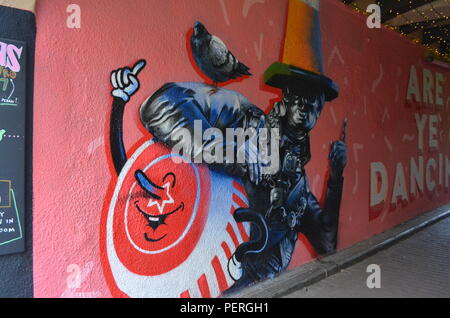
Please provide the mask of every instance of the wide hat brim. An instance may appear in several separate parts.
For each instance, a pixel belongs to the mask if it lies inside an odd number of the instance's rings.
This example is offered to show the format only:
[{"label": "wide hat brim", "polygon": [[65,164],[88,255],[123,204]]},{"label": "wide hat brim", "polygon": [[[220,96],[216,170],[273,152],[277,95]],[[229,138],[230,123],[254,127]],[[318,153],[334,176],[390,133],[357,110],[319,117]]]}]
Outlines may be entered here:
[{"label": "wide hat brim", "polygon": [[271,65],[264,73],[264,82],[268,85],[279,88],[293,88],[298,91],[306,91],[308,92],[312,90],[322,92],[324,93],[326,101],[331,101],[338,97],[339,93],[339,87],[335,82],[326,76],[309,71],[290,65],[278,62]]}]

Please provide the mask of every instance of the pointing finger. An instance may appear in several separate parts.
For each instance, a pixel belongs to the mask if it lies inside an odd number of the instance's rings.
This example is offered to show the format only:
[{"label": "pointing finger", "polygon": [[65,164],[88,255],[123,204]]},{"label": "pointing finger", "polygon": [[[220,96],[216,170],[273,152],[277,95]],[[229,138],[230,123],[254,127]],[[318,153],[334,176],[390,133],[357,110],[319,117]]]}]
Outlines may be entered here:
[{"label": "pointing finger", "polygon": [[145,60],[141,60],[137,62],[135,66],[134,66],[132,71],[133,75],[137,76],[141,70],[145,67],[146,63],[146,61]]},{"label": "pointing finger", "polygon": [[342,135],[342,140],[341,138],[342,142],[344,142],[345,144],[346,140],[346,131],[348,119],[346,118],[345,117],[344,123]]}]

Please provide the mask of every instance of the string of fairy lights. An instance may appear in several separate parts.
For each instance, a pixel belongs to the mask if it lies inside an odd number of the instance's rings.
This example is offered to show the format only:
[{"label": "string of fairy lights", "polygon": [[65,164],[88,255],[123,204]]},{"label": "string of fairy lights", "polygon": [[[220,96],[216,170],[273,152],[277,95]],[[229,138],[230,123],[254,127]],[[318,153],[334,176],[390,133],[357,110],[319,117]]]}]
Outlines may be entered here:
[{"label": "string of fairy lights", "polygon": [[[411,10],[404,12],[397,12],[393,9],[389,9],[389,14],[394,15],[394,17],[400,16],[406,23],[402,25],[395,25],[385,24],[384,26],[390,30],[394,30],[407,37],[416,43],[424,46],[436,57],[447,62],[450,62],[450,53],[448,49],[450,36],[448,27],[449,17],[437,9],[433,3],[429,3],[417,8],[413,8],[414,4],[412,0],[390,0],[389,2],[395,1],[399,3],[409,4]],[[362,8],[358,6],[358,2],[353,1],[346,4],[348,5],[358,12],[369,16],[370,13],[366,12],[366,7]],[[404,13],[411,13],[412,12],[420,17],[424,21],[419,22],[415,22],[409,19]],[[424,37],[430,38],[425,45],[418,37],[419,33]],[[437,43],[444,47],[444,52],[441,51],[432,44]],[[405,32],[401,29],[406,25],[410,27],[409,32]],[[436,28],[440,28],[440,32],[434,35],[430,29],[436,30]],[[383,1],[375,1],[382,9],[383,7]],[[441,0],[446,2],[450,6],[450,0]],[[422,22],[428,22],[426,25]],[[427,6],[427,10],[423,9]]]}]

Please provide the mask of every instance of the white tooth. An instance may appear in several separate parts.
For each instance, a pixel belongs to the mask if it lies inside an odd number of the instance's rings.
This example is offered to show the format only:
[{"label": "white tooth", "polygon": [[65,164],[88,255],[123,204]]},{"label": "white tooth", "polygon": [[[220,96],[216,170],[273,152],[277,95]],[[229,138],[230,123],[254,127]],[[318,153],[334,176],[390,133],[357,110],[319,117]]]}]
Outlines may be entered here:
[{"label": "white tooth", "polygon": [[154,217],[149,217],[149,220],[152,221],[157,221],[155,222],[159,221],[159,219]]}]

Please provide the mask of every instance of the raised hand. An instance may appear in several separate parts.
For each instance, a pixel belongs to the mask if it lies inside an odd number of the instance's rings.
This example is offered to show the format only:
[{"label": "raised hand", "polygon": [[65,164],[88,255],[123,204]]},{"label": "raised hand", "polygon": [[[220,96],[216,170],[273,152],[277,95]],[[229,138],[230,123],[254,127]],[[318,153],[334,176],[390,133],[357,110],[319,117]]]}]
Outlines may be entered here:
[{"label": "raised hand", "polygon": [[141,70],[146,66],[146,60],[140,60],[134,65],[133,69],[126,67],[116,70],[111,73],[111,83],[113,87],[112,95],[115,97],[121,98],[124,102],[128,102],[131,96],[136,93],[140,86],[137,76]]},{"label": "raised hand", "polygon": [[343,175],[343,171],[347,163],[347,154],[346,137],[347,119],[345,119],[344,124],[341,140],[336,141],[331,143],[331,148],[329,156],[330,165],[331,179],[336,181],[340,179]]}]

